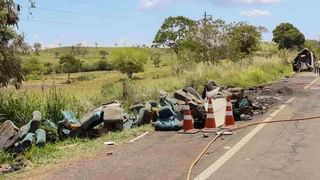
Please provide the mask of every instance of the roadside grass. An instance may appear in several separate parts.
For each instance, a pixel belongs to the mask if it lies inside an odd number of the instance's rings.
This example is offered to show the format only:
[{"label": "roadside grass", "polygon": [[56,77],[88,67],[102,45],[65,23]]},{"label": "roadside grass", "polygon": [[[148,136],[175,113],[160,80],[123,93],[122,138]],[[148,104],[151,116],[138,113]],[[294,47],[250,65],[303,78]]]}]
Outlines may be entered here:
[{"label": "roadside grass", "polygon": [[[14,163],[17,159],[25,162],[28,161],[32,162],[32,168],[38,168],[50,164],[62,163],[69,160],[73,158],[90,156],[92,153],[97,152],[105,147],[104,142],[111,141],[115,142],[117,145],[127,143],[129,142],[129,140],[148,131],[152,131],[152,127],[149,125],[139,127],[119,132],[111,132],[107,133],[96,139],[70,139],[53,144],[48,143],[44,148],[33,147],[23,155],[19,155],[18,157],[14,158],[6,153],[0,152],[0,164],[10,164]],[[11,177],[17,174],[19,174],[29,170],[23,170],[12,174],[6,175]]]}]

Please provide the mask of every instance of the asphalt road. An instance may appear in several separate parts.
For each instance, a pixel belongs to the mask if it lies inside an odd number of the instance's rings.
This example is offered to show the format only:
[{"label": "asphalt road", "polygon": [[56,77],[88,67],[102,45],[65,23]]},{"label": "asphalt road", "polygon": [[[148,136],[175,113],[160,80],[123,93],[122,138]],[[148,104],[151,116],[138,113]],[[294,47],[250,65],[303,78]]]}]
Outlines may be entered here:
[{"label": "asphalt road", "polygon": [[[319,141],[320,137],[320,120],[315,121],[293,122],[267,125],[263,128],[248,142],[221,166],[217,169],[212,170],[208,179],[216,179],[231,180],[235,179],[246,180],[251,179],[268,180],[272,179],[287,180],[299,180],[304,179],[311,180],[316,180],[320,179],[320,145]],[[282,107],[284,107],[273,119],[290,119],[315,116],[320,116],[320,81],[313,81],[314,84],[300,88],[293,98],[290,99],[290,103]],[[309,76],[313,77],[313,75],[303,73],[296,83],[300,83],[304,84],[304,80]],[[204,178],[198,175],[199,179],[204,179]],[[214,162],[212,167],[217,166]]]},{"label": "asphalt road", "polygon": [[[274,124],[262,126],[258,131],[253,127],[238,131],[233,136],[227,136],[224,140],[220,139],[214,144],[195,167],[192,174],[192,178],[201,177],[208,177],[208,179],[229,180],[262,180],[277,179],[281,180],[320,179],[320,121],[313,121]],[[76,160],[38,169],[26,174],[19,175],[14,179],[74,179],[78,180],[85,179],[145,180],[155,180],[186,179],[188,167],[213,137],[203,138],[202,134],[188,135],[183,135],[172,132],[153,132],[134,143],[108,147],[90,157],[80,158]],[[293,88],[295,92],[285,97],[280,105],[275,107],[268,113],[254,120],[254,121],[282,119],[287,119],[320,115],[318,102],[320,98],[320,81],[314,81],[318,77],[311,73],[301,73],[287,80],[280,81],[271,86]],[[256,131],[252,138],[244,140],[252,131]],[[110,156],[106,154],[111,151],[115,153]],[[315,82],[311,85],[307,86],[311,81]]]}]

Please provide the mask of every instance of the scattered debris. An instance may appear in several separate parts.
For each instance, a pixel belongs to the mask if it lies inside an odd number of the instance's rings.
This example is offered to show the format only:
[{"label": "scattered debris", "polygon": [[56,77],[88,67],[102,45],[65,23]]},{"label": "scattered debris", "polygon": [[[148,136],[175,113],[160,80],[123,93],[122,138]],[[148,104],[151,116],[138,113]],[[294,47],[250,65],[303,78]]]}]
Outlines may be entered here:
[{"label": "scattered debris", "polygon": [[104,142],[104,145],[116,145],[116,143],[111,141],[107,142]]},{"label": "scattered debris", "polygon": [[4,174],[12,172],[14,172],[13,168],[11,168],[13,167],[7,164],[3,164],[5,165],[0,165],[0,174]]},{"label": "scattered debris", "polygon": [[23,168],[30,168],[32,167],[32,163],[29,161],[24,162],[18,161],[20,162],[17,162],[12,165],[6,164],[0,165],[0,175],[2,174],[11,173],[17,171],[18,171]]},{"label": "scattered debris", "polygon": [[114,154],[114,152],[113,151],[109,151],[108,153],[107,151],[107,156],[110,156]]},{"label": "scattered debris", "polygon": [[210,136],[206,133],[204,133],[203,136],[203,138],[208,138]]},{"label": "scattered debris", "polygon": [[223,132],[219,131],[221,132],[216,132],[217,135],[233,135],[233,132],[231,131],[223,131],[225,132],[221,131]]},{"label": "scattered debris", "polygon": [[240,117],[241,120],[244,121],[252,120],[254,118],[250,115],[245,114],[241,114]]},{"label": "scattered debris", "polygon": [[123,115],[123,110],[120,103],[116,101],[106,104],[99,108],[103,110],[103,116],[104,128],[109,129],[107,130],[111,131],[123,130],[123,120],[124,122]]},{"label": "scattered debris", "polygon": [[3,123],[0,128],[0,150],[2,150],[6,151],[10,149],[19,138],[19,130],[13,123],[13,122],[8,120]]},{"label": "scattered debris", "polygon": [[216,82],[212,81],[210,82],[204,86],[204,91],[203,89],[202,97],[203,99],[208,98],[213,98],[220,94],[221,94],[221,87],[218,86]]}]

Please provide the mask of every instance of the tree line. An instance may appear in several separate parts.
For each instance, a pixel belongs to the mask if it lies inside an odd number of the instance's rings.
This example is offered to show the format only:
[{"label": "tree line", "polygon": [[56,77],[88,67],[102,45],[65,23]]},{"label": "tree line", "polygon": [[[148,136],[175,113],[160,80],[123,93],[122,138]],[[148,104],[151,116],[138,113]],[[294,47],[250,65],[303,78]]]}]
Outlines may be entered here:
[{"label": "tree line", "polygon": [[[220,19],[206,19],[198,21],[182,16],[175,17],[168,17],[163,23],[161,27],[158,31],[153,41],[156,47],[169,47],[175,54],[180,65],[187,64],[194,62],[202,62],[210,64],[215,64],[222,60],[227,59],[237,62],[251,55],[256,51],[259,50],[262,34],[268,31],[265,27],[257,27],[243,22],[235,23],[227,23]],[[273,30],[273,41],[278,44],[279,49],[301,48],[305,41],[304,35],[295,27],[289,23],[282,23]]]}]

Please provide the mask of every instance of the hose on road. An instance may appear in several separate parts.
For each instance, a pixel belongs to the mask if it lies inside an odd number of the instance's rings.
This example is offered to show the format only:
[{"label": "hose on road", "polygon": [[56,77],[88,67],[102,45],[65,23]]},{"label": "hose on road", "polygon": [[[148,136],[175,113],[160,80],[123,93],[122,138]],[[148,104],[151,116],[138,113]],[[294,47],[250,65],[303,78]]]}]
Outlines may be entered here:
[{"label": "hose on road", "polygon": [[222,129],[219,134],[214,137],[203,150],[200,154],[191,165],[189,168],[187,178],[187,180],[191,180],[191,177],[192,171],[194,167],[200,160],[210,147],[218,138],[222,136],[224,132],[231,132],[246,128],[253,126],[256,126],[262,124],[268,124],[286,122],[290,122],[305,121],[316,120],[320,120],[320,116],[315,116],[313,117],[300,118],[292,119],[284,119],[267,121],[257,122],[252,123],[243,125],[238,127],[234,127],[230,128]]}]

